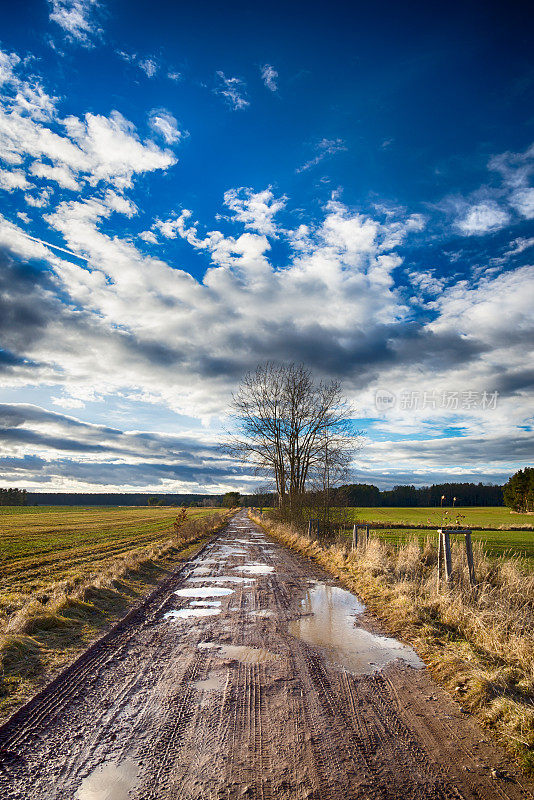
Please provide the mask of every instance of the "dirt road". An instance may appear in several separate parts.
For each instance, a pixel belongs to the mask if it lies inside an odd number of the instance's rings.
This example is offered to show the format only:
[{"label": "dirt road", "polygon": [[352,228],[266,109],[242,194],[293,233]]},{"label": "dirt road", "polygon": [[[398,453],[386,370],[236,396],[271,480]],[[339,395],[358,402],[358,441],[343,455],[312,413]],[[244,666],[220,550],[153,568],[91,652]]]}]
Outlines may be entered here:
[{"label": "dirt road", "polygon": [[430,678],[411,649],[379,635],[355,598],[340,588],[325,573],[270,540],[240,512],[216,539],[170,578],[146,601],[0,730],[0,796],[6,800],[140,800],[261,798],[330,800],[416,798],[534,798],[533,786],[508,766],[506,758]]}]

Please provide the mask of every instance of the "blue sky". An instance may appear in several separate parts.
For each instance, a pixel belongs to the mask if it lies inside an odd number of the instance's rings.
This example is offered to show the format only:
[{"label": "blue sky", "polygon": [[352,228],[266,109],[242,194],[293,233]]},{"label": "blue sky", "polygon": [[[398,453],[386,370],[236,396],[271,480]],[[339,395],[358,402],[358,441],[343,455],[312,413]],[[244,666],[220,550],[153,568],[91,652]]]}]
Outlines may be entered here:
[{"label": "blue sky", "polygon": [[430,4],[281,4],[184,4],[82,0],[30,0],[4,8],[0,47],[0,483],[45,490],[217,491],[254,487],[260,480],[220,453],[218,445],[227,420],[229,396],[247,370],[268,359],[306,361],[319,378],[339,377],[355,407],[366,444],[354,461],[353,477],[383,486],[449,480],[500,481],[532,459],[534,145],[532,30],[526,4],[452,3],[441,13]]}]

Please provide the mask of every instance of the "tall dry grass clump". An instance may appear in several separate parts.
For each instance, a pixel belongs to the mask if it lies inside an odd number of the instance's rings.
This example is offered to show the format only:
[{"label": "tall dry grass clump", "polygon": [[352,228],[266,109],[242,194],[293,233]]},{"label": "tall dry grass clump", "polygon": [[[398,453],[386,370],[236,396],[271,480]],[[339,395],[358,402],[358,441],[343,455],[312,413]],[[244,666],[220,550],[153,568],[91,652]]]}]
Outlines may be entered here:
[{"label": "tall dry grass clump", "polygon": [[312,558],[362,598],[370,610],[382,619],[390,632],[413,645],[437,679],[448,688],[461,703],[464,710],[475,713],[515,755],[526,771],[534,772],[534,575],[518,558],[487,558],[479,542],[473,546],[477,584],[471,587],[463,543],[453,542],[453,578],[449,587],[441,580],[438,588],[437,559],[437,538],[429,536],[423,542],[415,539],[397,548],[378,539],[372,539],[366,547],[351,551],[347,545],[323,546],[290,526],[254,518],[274,537],[305,556]]}]

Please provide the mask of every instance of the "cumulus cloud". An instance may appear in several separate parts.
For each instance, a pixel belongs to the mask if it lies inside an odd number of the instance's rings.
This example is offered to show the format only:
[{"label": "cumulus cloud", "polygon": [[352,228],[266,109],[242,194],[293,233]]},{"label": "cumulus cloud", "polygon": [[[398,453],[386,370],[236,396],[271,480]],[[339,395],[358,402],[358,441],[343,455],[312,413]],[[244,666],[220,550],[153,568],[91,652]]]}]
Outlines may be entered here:
[{"label": "cumulus cloud", "polygon": [[[176,157],[167,149],[163,149],[150,140],[142,142],[133,124],[117,111],[112,111],[109,116],[87,113],[81,118],[71,115],[62,120],[57,113],[57,98],[50,97],[40,86],[14,75],[8,82],[8,90],[0,102],[0,159],[19,170],[31,159],[28,169],[32,176],[70,190],[79,190],[81,182],[93,186],[101,182],[109,183],[122,190],[132,187],[132,179],[135,174],[168,168],[176,163]],[[14,171],[11,178],[4,176],[3,184],[23,187],[19,171]],[[40,196],[28,195],[30,204],[36,206],[43,205],[42,193],[47,187],[39,187]],[[1,63],[15,67],[19,64],[11,57]],[[172,137],[172,126],[164,131]],[[166,121],[170,127],[172,120]]]},{"label": "cumulus cloud", "polygon": [[63,30],[69,39],[87,47],[92,45],[95,39],[99,37],[102,32],[98,22],[99,13],[102,9],[99,0],[49,0],[51,8],[50,15],[50,20],[58,24]]},{"label": "cumulus cloud", "polygon": [[31,174],[37,177],[46,179],[55,182],[63,188],[75,191],[80,189],[80,185],[74,176],[74,174],[68,166],[62,165],[58,165],[44,164],[40,162],[34,162],[30,167]]},{"label": "cumulus cloud", "polygon": [[488,202],[476,204],[469,208],[463,216],[455,223],[462,233],[468,236],[475,235],[480,235],[496,231],[502,228],[508,224],[510,220],[509,214],[504,210],[495,202],[488,201]]},{"label": "cumulus cloud", "polygon": [[3,51],[0,51],[0,86],[4,84],[13,82],[16,79],[14,70],[21,60],[19,56],[15,53],[7,53]]},{"label": "cumulus cloud", "polygon": [[235,220],[241,222],[248,228],[262,234],[276,234],[276,226],[273,219],[277,212],[283,209],[288,197],[275,198],[271,187],[258,193],[249,188],[242,188],[228,190],[224,196],[225,205],[233,211]]},{"label": "cumulus cloud", "polygon": [[223,71],[217,71],[217,76],[219,84],[214,90],[215,93],[225,98],[229,106],[234,110],[241,110],[249,106],[250,104],[246,97],[246,87],[243,81],[236,77],[226,77]]},{"label": "cumulus cloud", "polygon": [[9,170],[0,169],[0,188],[8,192],[12,192],[16,189],[20,189],[25,190],[32,187],[30,183],[29,183],[23,170],[19,169]]},{"label": "cumulus cloud", "polygon": [[534,219],[534,188],[530,187],[520,188],[512,192],[509,199],[510,204],[518,211],[520,215],[528,219]]},{"label": "cumulus cloud", "polygon": [[178,124],[176,119],[168,110],[163,109],[159,110],[153,110],[150,115],[149,121],[151,128],[163,138],[166,144],[171,145],[181,141],[183,134],[178,128]]},{"label": "cumulus cloud", "polygon": [[264,83],[266,87],[272,92],[276,92],[278,88],[276,81],[278,77],[278,73],[271,64],[266,64],[261,67],[261,76]]}]

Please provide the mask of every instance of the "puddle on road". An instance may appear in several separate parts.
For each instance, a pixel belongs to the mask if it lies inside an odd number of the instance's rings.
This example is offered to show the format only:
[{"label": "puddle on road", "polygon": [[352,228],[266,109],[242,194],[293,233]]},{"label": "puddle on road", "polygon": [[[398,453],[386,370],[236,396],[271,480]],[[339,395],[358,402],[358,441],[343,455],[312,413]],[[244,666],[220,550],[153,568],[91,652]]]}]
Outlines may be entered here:
[{"label": "puddle on road", "polygon": [[217,615],[221,613],[221,607],[200,607],[190,608],[192,607],[167,612],[164,616],[165,619],[176,620],[200,617],[208,617]]},{"label": "puddle on road", "polygon": [[222,601],[218,600],[193,600],[190,604],[191,607],[220,607]]},{"label": "puddle on road", "polygon": [[224,673],[217,671],[210,671],[206,679],[200,679],[192,682],[191,685],[198,690],[203,691],[222,691],[225,681],[225,677]]},{"label": "puddle on road", "polygon": [[193,577],[188,579],[188,583],[199,583],[208,581],[211,583],[249,583],[253,582],[253,578],[249,577],[239,576],[214,576],[212,575],[205,578],[201,577]]},{"label": "puddle on road", "polygon": [[264,575],[272,573],[275,567],[257,562],[251,564],[235,567],[234,569],[245,572],[255,575]]},{"label": "puddle on road", "polygon": [[220,554],[222,556],[243,556],[247,555],[245,550],[233,547],[230,545],[222,545],[218,550],[213,552]]},{"label": "puddle on road", "polygon": [[174,594],[180,597],[193,598],[222,597],[233,593],[233,590],[226,588],[213,586],[211,587],[195,587],[180,589],[175,591]]},{"label": "puddle on road", "polygon": [[198,647],[204,648],[208,647],[216,649],[215,655],[223,659],[227,659],[236,660],[246,664],[257,663],[266,663],[277,658],[276,654],[262,648],[257,648],[241,645],[230,645],[211,643],[200,643]]},{"label": "puddle on road", "polygon": [[128,800],[134,787],[139,769],[138,764],[130,757],[121,762],[100,765],[89,775],[83,780],[75,796],[75,800]]},{"label": "puddle on road", "polygon": [[338,587],[319,582],[308,590],[304,599],[301,603],[302,609],[306,615],[290,622],[289,632],[310,644],[323,647],[330,651],[330,662],[356,674],[369,674],[398,659],[413,667],[422,668],[424,665],[413,649],[392,638],[375,634],[355,625],[354,616],[363,613],[366,607],[349,592]]}]

